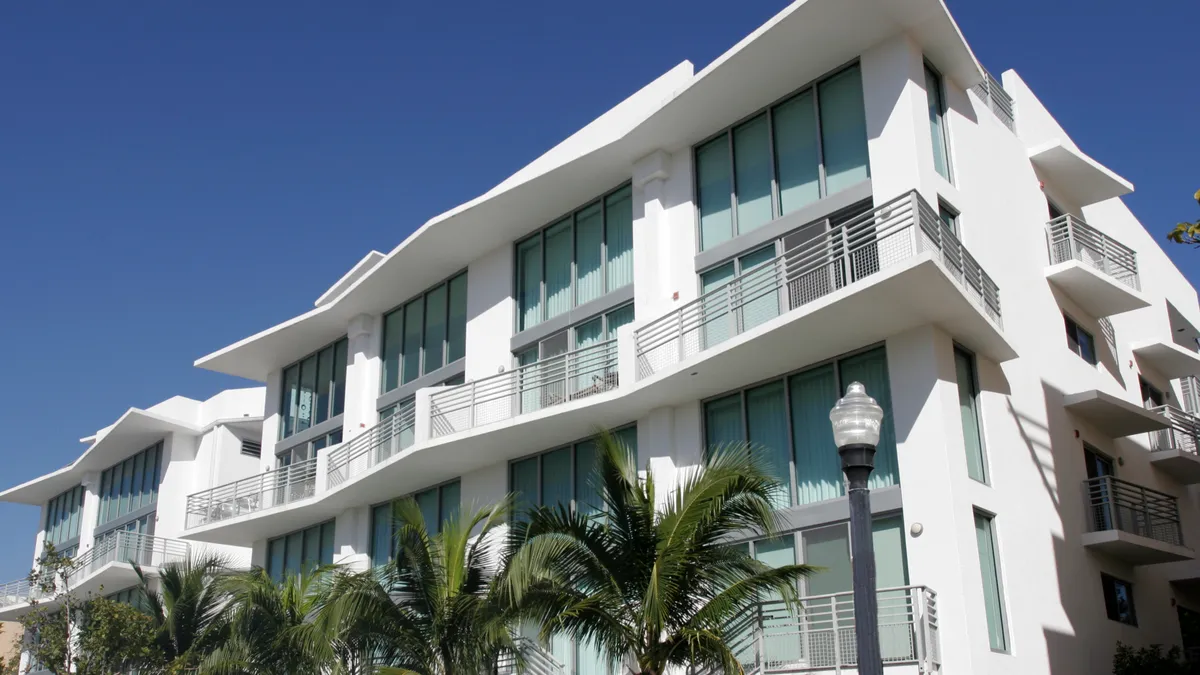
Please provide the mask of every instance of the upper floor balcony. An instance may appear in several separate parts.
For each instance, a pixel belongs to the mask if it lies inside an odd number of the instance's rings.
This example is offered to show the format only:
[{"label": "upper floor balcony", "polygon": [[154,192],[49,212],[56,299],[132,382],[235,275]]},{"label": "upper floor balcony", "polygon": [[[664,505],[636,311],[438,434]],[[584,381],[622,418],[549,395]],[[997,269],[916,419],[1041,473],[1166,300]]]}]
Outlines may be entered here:
[{"label": "upper floor balcony", "polygon": [[1183,484],[1200,484],[1200,418],[1192,414],[1165,404],[1153,410],[1163,416],[1169,425],[1167,428],[1150,434],[1151,450],[1151,463],[1167,473]]},{"label": "upper floor balcony", "polygon": [[307,460],[284,466],[188,496],[186,504],[186,528],[190,529],[300,501],[314,496],[317,492],[318,456]]},{"label": "upper floor balcony", "polygon": [[1005,91],[1001,82],[985,69],[983,81],[971,88],[979,96],[998,119],[1010,130],[1015,130],[1015,107],[1012,97]]},{"label": "upper floor balcony", "polygon": [[1064,215],[1048,222],[1046,227],[1050,263],[1045,272],[1046,278],[1066,294],[1087,313],[1096,317],[1104,317],[1149,306],[1149,302],[1141,295],[1136,252],[1072,215]]},{"label": "upper floor balcony", "polygon": [[1110,476],[1100,476],[1083,482],[1088,529],[1082,537],[1083,546],[1105,553],[1130,564],[1138,565],[1187,560],[1195,557],[1192,550],[1184,546],[1183,536],[1177,499],[1173,496]]}]

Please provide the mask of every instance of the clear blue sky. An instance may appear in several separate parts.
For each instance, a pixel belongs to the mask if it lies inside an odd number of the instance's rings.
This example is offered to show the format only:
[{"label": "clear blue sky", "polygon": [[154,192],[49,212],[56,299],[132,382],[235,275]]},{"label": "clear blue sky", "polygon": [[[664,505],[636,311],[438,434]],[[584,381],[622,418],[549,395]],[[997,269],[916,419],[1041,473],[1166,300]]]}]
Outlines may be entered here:
[{"label": "clear blue sky", "polygon": [[[77,439],[110,422],[130,406],[148,406],[177,393],[201,399],[221,389],[248,383],[192,368],[193,359],[308,309],[315,298],[369,249],[390,250],[423,221],[482,192],[653,78],[685,58],[702,67],[784,6],[786,1],[611,0],[602,6],[568,2],[224,2],[6,2],[0,6],[0,352],[7,356],[0,377],[0,483],[4,488],[64,465],[83,450]],[[1059,0],[1014,0],[1004,3],[951,0],[952,10],[981,60],[995,73],[1017,68],[1084,150],[1137,185],[1127,203],[1155,233],[1200,213],[1190,196],[1200,186],[1196,27],[1200,22],[1200,2],[1082,3]],[[0,505],[0,583],[28,572],[39,511],[32,506]],[[1170,254],[1195,282],[1200,279],[1200,253],[1176,247]]]}]

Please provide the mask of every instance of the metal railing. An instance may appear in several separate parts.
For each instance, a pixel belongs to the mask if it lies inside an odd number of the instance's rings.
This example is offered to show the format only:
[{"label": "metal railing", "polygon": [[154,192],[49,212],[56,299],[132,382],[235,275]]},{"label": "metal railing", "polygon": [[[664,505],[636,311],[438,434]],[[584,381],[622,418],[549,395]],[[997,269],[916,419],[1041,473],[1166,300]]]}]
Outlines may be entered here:
[{"label": "metal railing", "polygon": [[1195,376],[1187,376],[1179,379],[1179,383],[1181,394],[1180,400],[1183,406],[1184,411],[1193,415],[1200,415],[1200,383]]},{"label": "metal railing", "polygon": [[1051,265],[1074,260],[1082,262],[1133,289],[1140,290],[1136,252],[1097,230],[1082,220],[1070,215],[1065,215],[1047,222],[1047,233]]},{"label": "metal railing", "polygon": [[354,476],[363,473],[412,445],[415,439],[415,401],[409,401],[399,406],[395,413],[347,442],[329,454],[327,473],[328,479],[327,484],[331,487],[342,483]]},{"label": "metal railing", "polygon": [[634,336],[639,380],[781,315],[928,251],[994,324],[1002,326],[998,287],[916,191],[906,194],[783,252],[777,257],[636,330]]},{"label": "metal railing", "polygon": [[518,367],[513,370],[433,393],[430,398],[432,437],[438,437],[514,417],[612,390],[618,386],[618,342],[614,339],[540,360],[536,363]]},{"label": "metal railing", "polygon": [[1152,451],[1169,450],[1178,450],[1193,455],[1197,455],[1200,448],[1200,419],[1194,415],[1169,405],[1163,405],[1151,409],[1164,417],[1170,425],[1168,429],[1150,432],[1150,445]]},{"label": "metal railing", "polygon": [[535,641],[527,638],[519,637],[514,640],[524,663],[519,666],[517,656],[514,652],[506,652],[496,661],[495,675],[559,675],[563,675],[565,667]]},{"label": "metal railing", "polygon": [[187,499],[187,528],[193,528],[286,504],[315,495],[317,471],[317,457],[308,460],[279,468],[191,495]]},{"label": "metal railing", "polygon": [[18,580],[0,584],[0,607],[4,607],[29,601],[33,597],[35,589],[28,578]]},{"label": "metal railing", "polygon": [[1177,501],[1173,496],[1108,476],[1102,476],[1084,481],[1084,491],[1089,523],[1089,531],[1095,532],[1113,530],[1118,530],[1179,546],[1184,545]]},{"label": "metal railing", "polygon": [[985,80],[971,88],[985,102],[996,117],[1009,129],[1015,131],[1015,108],[1012,98],[1004,89],[1000,81],[985,69]]},{"label": "metal railing", "polygon": [[135,564],[145,567],[159,567],[167,563],[185,561],[189,555],[190,547],[187,542],[128,531],[119,530],[102,536],[90,549],[75,560],[73,569],[68,577],[68,584],[72,585],[89,576],[108,564],[116,562]]},{"label": "metal railing", "polygon": [[[760,602],[730,626],[730,647],[746,673],[796,672],[834,670],[856,667],[857,653],[853,592],[833,594],[802,597],[799,611],[791,612],[782,601]],[[941,664],[936,593],[925,586],[906,586],[878,590],[878,621],[881,657],[884,665],[916,665],[920,674],[938,673]],[[718,675],[697,668],[692,675]]]}]

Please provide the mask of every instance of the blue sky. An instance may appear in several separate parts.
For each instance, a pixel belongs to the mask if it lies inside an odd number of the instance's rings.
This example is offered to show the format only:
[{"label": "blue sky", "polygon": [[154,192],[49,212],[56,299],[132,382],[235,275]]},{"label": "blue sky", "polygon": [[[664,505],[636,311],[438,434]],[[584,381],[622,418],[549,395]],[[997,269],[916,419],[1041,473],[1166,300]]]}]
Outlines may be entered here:
[{"label": "blue sky", "polygon": [[[390,250],[423,221],[480,193],[684,58],[702,67],[784,6],[784,0],[719,3],[708,0],[610,0],[601,7],[567,2],[482,3],[320,2],[224,2],[4,3],[0,10],[0,297],[0,353],[8,354],[0,385],[0,482],[5,488],[61,466],[83,450],[77,439],[109,423],[130,406],[148,406],[177,393],[201,399],[241,381],[192,368],[193,359],[301,312],[368,250]],[[1200,185],[1199,91],[1194,27],[1200,23],[1200,3],[1085,3],[1047,0],[990,3],[950,0],[950,7],[979,58],[995,73],[1016,68],[1084,150],[1137,185],[1127,204],[1156,233],[1200,212],[1190,196]],[[39,513],[36,507],[0,504],[0,582],[27,574]],[[1169,253],[1195,283],[1200,277],[1200,252],[1176,247]]]}]

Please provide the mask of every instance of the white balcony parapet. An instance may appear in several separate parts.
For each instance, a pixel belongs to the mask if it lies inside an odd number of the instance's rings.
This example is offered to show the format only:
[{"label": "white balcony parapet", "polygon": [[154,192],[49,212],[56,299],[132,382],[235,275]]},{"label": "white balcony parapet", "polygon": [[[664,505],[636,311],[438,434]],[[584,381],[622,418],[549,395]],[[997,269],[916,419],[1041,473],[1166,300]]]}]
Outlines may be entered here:
[{"label": "white balcony parapet", "polygon": [[988,106],[995,116],[1009,129],[1015,131],[1015,112],[1013,99],[1004,89],[1000,81],[984,69],[985,79],[971,88]]},{"label": "white balcony parapet", "polygon": [[416,409],[415,401],[409,401],[397,408],[395,413],[341,446],[328,455],[327,486],[332,487],[338,485],[353,477],[368,471],[380,463],[414,444]]},{"label": "white balcony parapet", "polygon": [[774,318],[929,251],[979,309],[998,327],[1002,327],[998,286],[915,190],[895,199],[799,245],[638,329],[634,334],[638,379],[645,378]]},{"label": "white balcony parapet", "polygon": [[279,506],[314,496],[316,492],[316,485],[318,458],[314,458],[279,468],[191,495],[187,499],[187,517],[186,528],[190,529]]},{"label": "white balcony parapet", "polygon": [[27,577],[22,579],[8,582],[0,585],[0,608],[27,602],[36,595],[36,589],[31,583]]},{"label": "white balcony parapet", "polygon": [[[756,604],[734,623],[730,647],[745,673],[762,675],[771,672],[841,671],[846,668],[854,668],[857,662],[853,592],[801,597],[799,609],[792,613],[782,601],[769,601]],[[878,589],[878,615],[880,650],[884,666],[915,665],[922,675],[938,672],[941,664],[936,593],[923,585]],[[717,675],[708,671],[693,670],[691,675]]]},{"label": "white balcony parapet", "polygon": [[1200,440],[1200,419],[1194,415],[1169,405],[1164,405],[1152,409],[1167,419],[1170,428],[1160,431],[1151,433],[1151,451],[1176,450],[1194,456],[1198,456],[1198,447]]},{"label": "white balcony parapet", "polygon": [[1092,227],[1082,220],[1070,215],[1063,215],[1047,223],[1047,233],[1051,265],[1075,260],[1083,263],[1135,290],[1140,290],[1136,252]]},{"label": "white balcony parapet", "polygon": [[73,585],[111,563],[124,563],[135,564],[142,567],[160,567],[165,564],[185,561],[189,557],[190,546],[187,542],[128,531],[115,531],[100,538],[92,548],[74,560],[73,568],[68,578],[69,585]]},{"label": "white balcony parapet", "polygon": [[515,417],[612,390],[618,386],[618,348],[616,339],[577,349],[502,373],[454,387],[441,389],[430,396],[431,436],[435,438]]}]

